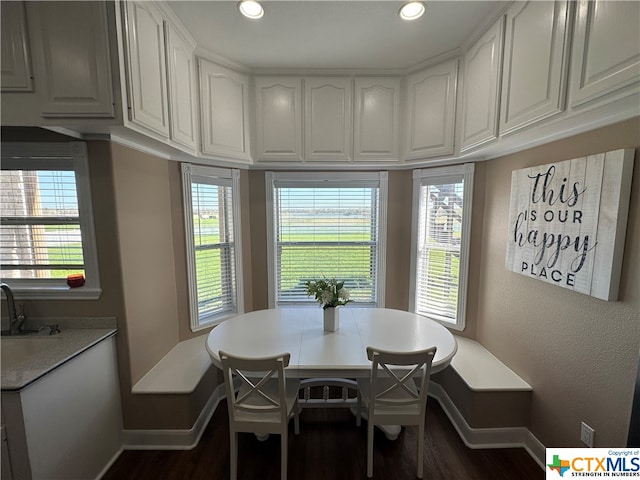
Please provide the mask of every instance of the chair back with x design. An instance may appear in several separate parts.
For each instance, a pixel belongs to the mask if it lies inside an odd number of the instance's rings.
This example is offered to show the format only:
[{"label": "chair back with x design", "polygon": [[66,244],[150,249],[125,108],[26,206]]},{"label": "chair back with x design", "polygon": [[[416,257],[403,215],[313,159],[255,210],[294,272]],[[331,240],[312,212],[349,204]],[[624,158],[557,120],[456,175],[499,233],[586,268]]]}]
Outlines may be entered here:
[{"label": "chair back with x design", "polygon": [[[418,479],[423,477],[423,453],[427,394],[432,364],[436,351],[436,347],[410,352],[391,352],[368,346],[367,354],[372,363],[370,378],[358,380],[359,391],[368,411],[367,442],[367,476],[371,478],[373,474],[373,447],[374,425],[418,425],[417,472]],[[359,403],[357,415],[361,415],[361,407]]]},{"label": "chair back with x design", "polygon": [[[230,415],[236,423],[253,422],[280,424],[286,424],[288,418],[284,369],[289,364],[290,354],[286,353],[264,358],[250,358],[234,357],[220,351],[223,370],[229,403]],[[248,429],[254,431],[255,426]]]},{"label": "chair back with x design", "polygon": [[[432,361],[436,351],[435,347],[427,350],[410,352],[391,352],[369,347],[367,351],[368,358],[372,361],[371,378],[371,408],[379,407],[379,414],[390,414],[396,411],[399,415],[413,414],[422,415],[426,406],[426,398]],[[418,388],[414,381],[418,379]]]},{"label": "chair back with x design", "polygon": [[231,461],[230,470],[232,480],[237,479],[237,432],[252,432],[261,437],[271,434],[281,434],[281,479],[286,480],[287,474],[288,419],[294,416],[294,433],[299,434],[298,401],[299,379],[286,380],[284,372],[289,363],[290,353],[283,353],[269,357],[251,358],[239,357],[220,351],[219,356],[221,360],[227,395],[227,403],[229,412],[230,454]]}]

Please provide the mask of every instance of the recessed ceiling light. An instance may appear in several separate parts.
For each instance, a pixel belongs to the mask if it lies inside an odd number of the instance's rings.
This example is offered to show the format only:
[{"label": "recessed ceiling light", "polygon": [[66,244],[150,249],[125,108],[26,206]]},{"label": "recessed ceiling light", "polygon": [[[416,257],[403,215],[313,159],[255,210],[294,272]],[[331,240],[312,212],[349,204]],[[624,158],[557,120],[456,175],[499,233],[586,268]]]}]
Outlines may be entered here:
[{"label": "recessed ceiling light", "polygon": [[261,18],[264,14],[264,10],[262,6],[258,1],[252,0],[243,0],[238,3],[238,8],[241,13],[246,17],[252,19],[257,19]]},{"label": "recessed ceiling light", "polygon": [[420,17],[424,14],[426,8],[424,3],[419,1],[411,1],[403,5],[399,11],[400,17],[405,20],[414,20]]}]

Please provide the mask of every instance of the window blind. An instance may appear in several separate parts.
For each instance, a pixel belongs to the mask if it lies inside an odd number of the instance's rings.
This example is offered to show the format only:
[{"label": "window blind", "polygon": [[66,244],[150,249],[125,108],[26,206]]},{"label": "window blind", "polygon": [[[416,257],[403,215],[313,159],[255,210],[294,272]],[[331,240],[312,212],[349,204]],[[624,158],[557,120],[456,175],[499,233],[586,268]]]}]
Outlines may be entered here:
[{"label": "window blind", "polygon": [[202,166],[183,163],[181,167],[182,172],[188,283],[189,289],[191,330],[195,332],[243,311],[242,266],[241,251],[235,247],[241,244],[239,192],[240,171],[236,170]]},{"label": "window blind", "polygon": [[288,180],[273,182],[276,295],[277,304],[286,304],[314,302],[306,293],[305,281],[335,278],[344,282],[350,293],[351,299],[360,304],[376,304],[379,238],[379,186],[369,181],[308,181],[304,182]]},{"label": "window blind", "polygon": [[66,278],[71,273],[85,273],[85,257],[78,205],[78,195],[76,185],[76,178],[72,161],[57,161],[56,168],[24,170],[14,169],[0,171],[0,187],[2,191],[1,208],[0,247],[0,258],[3,278],[38,279]]},{"label": "window blind", "polygon": [[233,222],[232,193],[230,181],[193,176],[191,190],[193,225],[193,243],[195,255],[195,266],[197,290],[197,302],[198,314],[200,318],[236,310],[235,247]]},{"label": "window blind", "polygon": [[419,199],[416,278],[416,312],[445,321],[455,323],[458,310],[462,232],[462,221],[464,213],[464,183],[462,175],[456,178],[438,179],[434,182],[427,178],[421,179]]}]

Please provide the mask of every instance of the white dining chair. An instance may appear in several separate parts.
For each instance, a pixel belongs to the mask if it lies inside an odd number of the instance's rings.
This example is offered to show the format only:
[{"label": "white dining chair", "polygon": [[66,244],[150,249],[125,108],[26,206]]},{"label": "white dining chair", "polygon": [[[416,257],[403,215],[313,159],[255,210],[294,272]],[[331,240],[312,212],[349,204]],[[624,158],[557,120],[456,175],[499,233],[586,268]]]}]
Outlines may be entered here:
[{"label": "white dining chair", "polygon": [[[367,411],[368,419],[367,442],[367,477],[373,477],[373,442],[375,425],[415,425],[419,426],[417,456],[417,478],[423,478],[423,453],[427,394],[432,362],[436,351],[436,347],[418,351],[406,352],[393,352],[381,350],[370,346],[366,348],[368,357],[372,362],[371,373],[369,379],[358,379],[361,400]],[[358,417],[362,416],[362,404],[358,404]]]},{"label": "white dining chair", "polygon": [[226,389],[229,414],[231,480],[237,480],[237,456],[238,432],[246,432],[255,433],[258,437],[270,434],[281,434],[281,479],[286,480],[287,472],[288,420],[294,416],[294,433],[299,434],[298,401],[299,380],[285,379],[284,370],[289,364],[290,354],[284,353],[270,357],[253,358],[239,357],[220,351],[219,356],[221,360]]}]

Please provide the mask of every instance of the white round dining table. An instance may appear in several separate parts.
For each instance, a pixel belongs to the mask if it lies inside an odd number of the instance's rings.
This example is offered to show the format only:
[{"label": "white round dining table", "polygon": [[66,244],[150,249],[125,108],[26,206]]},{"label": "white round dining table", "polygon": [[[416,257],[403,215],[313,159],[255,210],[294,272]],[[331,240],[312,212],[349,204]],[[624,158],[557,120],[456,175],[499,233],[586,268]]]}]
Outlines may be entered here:
[{"label": "white round dining table", "polygon": [[432,365],[432,374],[448,366],[457,349],[457,343],[451,332],[439,323],[420,315],[404,311],[384,308],[350,307],[339,307],[339,329],[333,333],[323,329],[323,312],[321,307],[290,307],[255,311],[239,315],[223,322],[211,331],[206,342],[206,348],[216,366],[221,367],[219,354],[221,350],[236,356],[251,357],[262,357],[285,353],[290,353],[290,361],[285,375],[296,378],[335,377],[355,378],[368,376],[372,363],[367,359],[366,346],[372,346],[384,350],[404,352],[424,349],[436,346],[437,350]]}]

